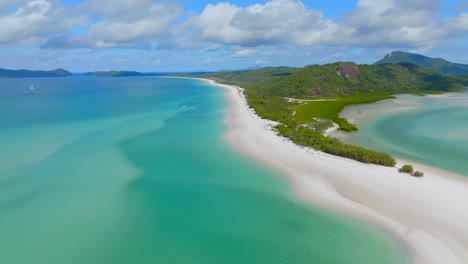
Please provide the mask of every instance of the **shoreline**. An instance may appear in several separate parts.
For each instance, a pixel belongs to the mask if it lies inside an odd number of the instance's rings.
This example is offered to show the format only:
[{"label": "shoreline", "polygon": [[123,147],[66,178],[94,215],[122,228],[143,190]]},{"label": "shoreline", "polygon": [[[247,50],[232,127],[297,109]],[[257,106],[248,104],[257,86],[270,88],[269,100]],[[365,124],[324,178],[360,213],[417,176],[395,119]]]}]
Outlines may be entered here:
[{"label": "shoreline", "polygon": [[[418,101],[407,101],[411,97],[420,97],[420,96],[408,94],[397,94],[395,98],[382,100],[371,104],[351,105],[344,108],[339,114],[340,117],[346,119],[351,123],[357,126],[361,126],[369,120],[372,120],[383,115],[391,115],[409,111],[425,109],[426,105]],[[395,157],[398,163],[396,166],[400,166],[403,164],[413,164],[416,170],[421,169],[426,170],[430,170],[447,178],[450,178],[464,182],[468,184],[468,177],[453,170],[431,166],[431,164],[427,164],[417,161],[401,157]],[[353,134],[344,132],[337,130],[333,130],[328,134],[339,139],[343,142],[350,144],[360,144],[352,141]],[[433,95],[430,94],[423,96],[428,98],[447,99],[457,98],[461,93],[448,92],[448,93]]]},{"label": "shoreline", "polygon": [[197,78],[210,84],[224,89],[227,106],[225,121],[227,128],[224,137],[228,145],[242,154],[284,175],[291,187],[293,195],[302,200],[316,206],[331,210],[343,215],[354,217],[378,226],[397,239],[406,251],[411,263],[424,264],[449,263],[460,264],[468,260],[468,230],[464,225],[468,220],[468,181],[458,177],[451,177],[443,171],[424,166],[425,177],[419,178],[399,173],[397,168],[391,168],[361,163],[356,161],[327,154],[308,148],[296,145],[287,139],[278,136],[270,129],[276,122],[262,119],[250,109],[243,94],[243,89],[235,86],[220,84],[208,79]]}]

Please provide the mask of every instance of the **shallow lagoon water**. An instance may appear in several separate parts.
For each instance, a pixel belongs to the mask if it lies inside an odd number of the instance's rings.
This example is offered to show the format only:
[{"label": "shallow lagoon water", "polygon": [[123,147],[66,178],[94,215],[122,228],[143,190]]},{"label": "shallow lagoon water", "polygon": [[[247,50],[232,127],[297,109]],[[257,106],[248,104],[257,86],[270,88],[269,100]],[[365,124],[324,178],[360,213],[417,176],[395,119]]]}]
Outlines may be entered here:
[{"label": "shallow lagoon water", "polygon": [[223,91],[197,80],[160,78],[110,78],[75,77],[56,79],[0,79],[0,263],[28,264],[109,263],[298,263],[405,263],[405,258],[394,241],[374,227],[302,204],[292,197],[283,178],[232,151],[222,140],[224,110]]},{"label": "shallow lagoon water", "polygon": [[468,92],[450,94],[446,96],[425,96],[399,95],[396,101],[384,101],[373,104],[347,107],[344,112],[344,116],[356,120],[359,128],[358,132],[344,136],[345,141],[390,153],[400,158],[417,162],[454,172],[461,175],[468,176],[468,164],[466,160],[468,156]]}]

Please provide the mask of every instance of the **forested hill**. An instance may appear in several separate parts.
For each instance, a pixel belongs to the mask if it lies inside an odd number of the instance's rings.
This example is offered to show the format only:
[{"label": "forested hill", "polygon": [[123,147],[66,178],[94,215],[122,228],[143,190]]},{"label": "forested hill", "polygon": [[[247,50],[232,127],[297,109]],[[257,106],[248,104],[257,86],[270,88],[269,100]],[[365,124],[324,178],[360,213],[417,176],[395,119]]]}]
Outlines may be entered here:
[{"label": "forested hill", "polygon": [[441,58],[432,58],[417,54],[410,53],[406,52],[396,51],[387,55],[382,59],[376,62],[376,65],[388,63],[400,63],[404,62],[408,63],[412,63],[424,68],[443,74],[462,75],[468,75],[468,65],[450,62]]},{"label": "forested hill", "polygon": [[63,69],[58,69],[50,71],[34,70],[18,70],[0,69],[0,78],[29,78],[50,77],[63,77],[72,76],[73,74]]},{"label": "forested hill", "polygon": [[359,65],[352,63],[339,62],[325,65],[313,65],[302,68],[290,68],[286,67],[266,68],[251,71],[221,72],[196,75],[200,77],[214,78],[220,81],[236,84],[250,88],[254,88],[259,93],[266,96],[273,96],[303,98],[322,96],[332,96],[378,92],[390,92],[438,91],[460,91],[464,89],[462,82],[455,78],[439,74],[410,63],[371,65]]},{"label": "forested hill", "polygon": [[[351,158],[366,163],[373,163],[388,166],[395,166],[395,159],[388,154],[375,151],[356,146],[344,144],[338,140],[323,135],[324,131],[334,123],[338,124],[340,130],[349,131],[357,130],[357,127],[338,115],[346,105],[369,103],[389,98],[396,93],[416,93],[432,91],[461,91],[465,88],[461,80],[454,77],[442,75],[409,63],[373,65],[358,65],[354,63],[339,62],[325,65],[313,65],[302,68],[290,68],[286,67],[266,68],[249,71],[229,71],[205,74],[184,75],[191,77],[210,78],[222,83],[234,84],[245,88],[245,94],[249,104],[260,117],[280,122],[275,128],[278,134],[291,139],[294,143],[323,151],[330,154]],[[326,100],[301,100],[321,98]]]}]

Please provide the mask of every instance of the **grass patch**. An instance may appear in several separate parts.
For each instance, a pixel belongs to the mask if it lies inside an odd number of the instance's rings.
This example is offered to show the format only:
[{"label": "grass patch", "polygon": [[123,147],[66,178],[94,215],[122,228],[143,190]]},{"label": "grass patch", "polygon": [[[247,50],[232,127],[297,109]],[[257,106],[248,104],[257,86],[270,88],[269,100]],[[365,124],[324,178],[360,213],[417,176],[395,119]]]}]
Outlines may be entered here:
[{"label": "grass patch", "polygon": [[338,96],[335,100],[321,101],[313,101],[292,107],[296,112],[295,118],[296,118],[298,122],[304,124],[314,122],[315,118],[329,119],[339,125],[339,129],[348,132],[357,130],[356,126],[348,122],[346,119],[339,117],[339,113],[347,106],[351,105],[371,103],[386,99],[394,98],[391,94],[385,93],[375,93],[371,94],[363,94],[344,96]]}]

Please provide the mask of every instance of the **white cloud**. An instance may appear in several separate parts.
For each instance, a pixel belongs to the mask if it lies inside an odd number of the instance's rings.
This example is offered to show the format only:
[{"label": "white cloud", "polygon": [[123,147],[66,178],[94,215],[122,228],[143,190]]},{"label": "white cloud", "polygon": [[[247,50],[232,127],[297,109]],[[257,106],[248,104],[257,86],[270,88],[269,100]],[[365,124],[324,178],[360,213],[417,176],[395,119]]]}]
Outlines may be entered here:
[{"label": "white cloud", "polygon": [[246,46],[270,45],[281,43],[290,43],[304,45],[320,43],[336,30],[336,27],[332,21],[323,20],[320,12],[312,10],[308,10],[301,1],[293,0],[272,0],[263,5],[257,4],[242,8],[229,3],[219,3],[215,5],[209,4],[200,15],[189,21],[193,28],[200,33],[200,38],[205,41],[209,41]]},{"label": "white cloud", "polygon": [[86,6],[90,11],[103,16],[102,20],[92,26],[87,35],[94,46],[99,48],[114,47],[139,46],[143,43],[149,43],[166,34],[170,23],[172,21],[180,15],[182,11],[181,7],[175,4],[167,4],[159,3],[149,0],[135,0],[131,1],[123,0],[93,0],[87,2]]},{"label": "white cloud", "polygon": [[458,16],[451,19],[447,22],[448,26],[452,28],[453,30],[457,30],[468,31],[468,13],[462,13],[458,15]]},{"label": "white cloud", "polygon": [[[26,43],[35,39],[41,39],[49,37],[62,31],[67,30],[83,22],[83,17],[74,15],[72,11],[61,6],[59,1],[35,0],[30,1],[22,1],[14,3],[17,5],[22,3],[22,5],[17,6],[16,10],[12,12],[6,12],[0,16],[0,45],[11,45],[19,43]],[[3,2],[4,7],[7,7],[14,2]]]},{"label": "white cloud", "polygon": [[[174,68],[188,67],[186,57],[193,58],[192,67],[204,62],[211,68],[242,68],[242,63],[252,66],[256,61],[275,65],[300,65],[304,62],[311,63],[338,60],[369,58],[370,54],[382,54],[397,49],[422,50],[427,47],[434,51],[448,43],[463,43],[466,39],[468,28],[468,14],[464,2],[458,7],[459,14],[444,19],[439,5],[441,0],[357,0],[355,8],[342,17],[324,18],[321,11],[307,8],[304,0],[265,0],[249,6],[238,6],[235,1],[227,2],[212,1],[201,13],[184,13],[183,7],[168,0],[80,0],[81,4],[66,5],[64,0],[0,0],[0,47],[16,47],[26,44],[39,44],[50,49],[41,51],[57,56],[68,53],[75,54],[84,50],[73,50],[81,47],[96,53],[88,58],[104,53],[111,57],[122,53],[127,60],[118,63],[135,65],[152,53],[166,54],[164,59],[159,57],[151,61],[163,61],[162,65],[168,66],[171,60]],[[343,0],[333,0],[337,5]],[[53,52],[57,48],[68,49]],[[374,57],[365,62],[373,62]]]},{"label": "white cloud", "polygon": [[347,44],[365,46],[378,46],[382,45],[393,46],[398,45],[403,46],[426,45],[437,41],[445,35],[444,31],[439,25],[438,16],[439,6],[437,0],[383,0],[379,1],[367,0],[359,0],[356,9],[345,16],[342,23],[346,33],[341,43]]},{"label": "white cloud", "polygon": [[89,30],[84,34],[74,38],[64,35],[55,36],[45,43],[43,47],[54,48],[147,48],[152,46],[156,42],[161,41],[166,41],[170,34],[169,31],[170,23],[181,15],[183,9],[177,4],[155,2],[151,0],[89,0],[78,8],[83,12],[89,13],[97,22],[89,26]]},{"label": "white cloud", "polygon": [[233,52],[232,57],[242,58],[243,57],[250,57],[258,54],[260,52],[257,49],[249,48],[245,49],[240,49]]},{"label": "white cloud", "polygon": [[359,0],[356,9],[349,14],[348,21],[352,23],[352,25],[364,28],[384,29],[388,28],[409,27],[413,28],[427,26],[428,22],[433,22],[437,16],[438,6],[438,1],[434,0],[381,0],[377,1],[371,0]]},{"label": "white cloud", "polygon": [[284,44],[300,46],[327,45],[375,46],[383,45],[412,46],[423,44],[428,45],[444,38],[447,34],[438,18],[439,5],[437,0],[359,0],[355,9],[342,18],[330,19],[324,19],[321,12],[306,8],[302,1],[294,0],[272,0],[262,4],[257,4],[245,7],[239,7],[230,3],[208,4],[201,14],[187,21],[183,32],[190,31],[192,35],[199,34],[191,39],[197,42],[211,42],[249,47]]}]

